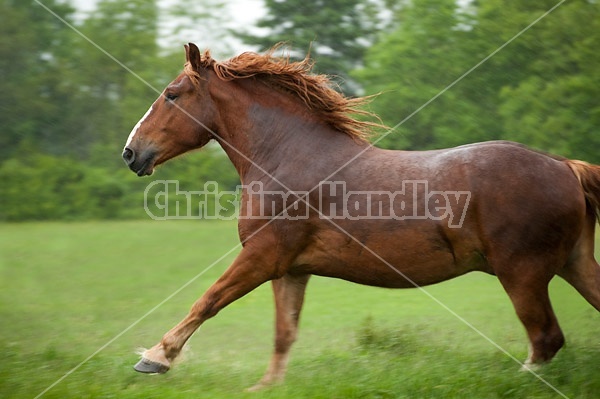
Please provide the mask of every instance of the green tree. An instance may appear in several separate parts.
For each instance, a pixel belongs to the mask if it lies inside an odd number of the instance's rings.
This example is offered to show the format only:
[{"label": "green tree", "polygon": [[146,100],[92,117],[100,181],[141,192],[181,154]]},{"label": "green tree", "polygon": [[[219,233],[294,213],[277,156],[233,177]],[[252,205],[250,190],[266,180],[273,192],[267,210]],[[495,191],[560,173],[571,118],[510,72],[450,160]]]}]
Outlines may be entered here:
[{"label": "green tree", "polygon": [[500,91],[501,106],[499,110],[505,121],[506,137],[527,143],[535,147],[567,156],[600,163],[600,136],[598,129],[600,122],[600,56],[596,46],[600,41],[600,3],[591,1],[574,1],[565,3],[549,17],[542,20],[532,34],[531,42],[537,57],[525,65],[526,76],[512,84],[506,86]]},{"label": "green tree", "polygon": [[[61,22],[33,1],[13,0],[1,0],[0,8],[0,90],[3,94],[0,98],[0,157],[4,159],[14,154],[20,143],[25,140],[44,148],[59,129],[59,117],[62,106],[57,94],[61,92],[62,79],[60,66],[57,61],[60,51],[68,41],[68,35]],[[68,5],[56,0],[49,0],[44,3],[60,16],[69,20],[74,10]]]},{"label": "green tree", "polygon": [[[417,149],[439,148],[477,141],[496,139],[516,140],[543,150],[594,161],[600,159],[593,149],[600,140],[593,128],[599,124],[598,89],[600,59],[594,47],[599,38],[599,4],[594,1],[579,0],[565,3],[521,35],[385,138],[380,144],[390,148]],[[391,127],[401,121],[476,64],[501,46],[556,4],[552,0],[540,0],[531,2],[475,1],[464,7],[451,0],[416,0],[396,9],[394,16],[396,30],[383,35],[381,40],[367,52],[366,67],[354,73],[369,93],[382,92],[372,106]]]},{"label": "green tree", "polygon": [[385,35],[367,52],[364,68],[354,71],[354,75],[369,93],[381,93],[372,103],[372,108],[388,126],[394,126],[406,119],[403,123],[378,143],[387,148],[422,149],[461,144],[465,140],[478,139],[476,124],[469,112],[473,104],[463,97],[461,90],[464,84],[452,89],[410,118],[406,118],[458,77],[474,63],[471,57],[465,57],[462,48],[470,33],[472,24],[471,16],[453,0],[423,0],[407,3],[396,9],[393,16],[395,29]]}]

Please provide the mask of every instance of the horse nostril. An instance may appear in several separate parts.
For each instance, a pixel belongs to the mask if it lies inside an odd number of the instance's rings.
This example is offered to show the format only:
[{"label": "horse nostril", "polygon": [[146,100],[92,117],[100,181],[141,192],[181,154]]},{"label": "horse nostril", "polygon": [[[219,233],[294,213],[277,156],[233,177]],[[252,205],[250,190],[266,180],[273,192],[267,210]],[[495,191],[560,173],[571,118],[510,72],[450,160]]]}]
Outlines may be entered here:
[{"label": "horse nostril", "polygon": [[127,165],[131,165],[135,160],[135,154],[133,150],[129,148],[125,148],[123,153],[122,156]]}]

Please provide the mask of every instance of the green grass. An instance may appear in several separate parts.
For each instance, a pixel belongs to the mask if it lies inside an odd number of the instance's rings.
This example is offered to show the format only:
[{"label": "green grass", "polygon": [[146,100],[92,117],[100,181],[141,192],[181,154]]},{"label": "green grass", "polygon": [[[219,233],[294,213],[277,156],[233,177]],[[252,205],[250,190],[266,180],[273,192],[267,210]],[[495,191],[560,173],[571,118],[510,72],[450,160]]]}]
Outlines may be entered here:
[{"label": "green grass", "polygon": [[[316,277],[310,282],[299,337],[293,351],[286,385],[251,395],[242,391],[261,377],[270,356],[273,332],[273,305],[268,283],[231,305],[207,323],[191,338],[185,358],[164,376],[139,375],[132,370],[138,347],[150,346],[183,317],[191,305],[224,270],[239,250],[215,262],[238,243],[235,222],[137,222],[120,222],[0,224],[0,398],[33,398],[135,322],[134,326],[41,397],[46,398],[446,398],[560,398],[556,392],[529,373],[518,373],[519,365],[419,290],[388,290],[360,286],[337,280]],[[541,371],[541,376],[569,398],[597,398],[600,392],[600,315],[563,281],[555,280],[551,288],[553,302],[568,343],[553,362]],[[483,274],[473,274],[438,285],[425,288],[428,292],[521,361],[527,356],[526,335],[497,279]],[[146,313],[203,270],[214,263],[213,267],[159,308],[140,321]]]}]

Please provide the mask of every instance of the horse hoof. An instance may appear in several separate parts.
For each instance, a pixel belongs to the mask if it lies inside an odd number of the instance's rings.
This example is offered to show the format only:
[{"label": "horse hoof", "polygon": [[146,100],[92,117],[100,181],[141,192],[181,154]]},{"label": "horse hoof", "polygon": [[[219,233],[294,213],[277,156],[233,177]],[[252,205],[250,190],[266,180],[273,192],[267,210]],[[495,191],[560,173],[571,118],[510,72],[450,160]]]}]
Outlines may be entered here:
[{"label": "horse hoof", "polygon": [[264,390],[269,386],[261,383],[257,383],[257,384],[245,389],[245,392],[257,392],[263,390]]},{"label": "horse hoof", "polygon": [[522,366],[520,370],[522,372],[534,372],[534,373],[539,371],[542,369],[542,365],[538,363],[533,363],[525,362]]},{"label": "horse hoof", "polygon": [[137,372],[149,374],[163,374],[167,372],[170,368],[169,366],[148,360],[148,359],[143,358],[133,367]]},{"label": "horse hoof", "polygon": [[261,380],[257,383],[254,385],[250,387],[245,389],[245,392],[256,392],[266,390],[283,384],[283,379],[278,379],[276,380]]}]

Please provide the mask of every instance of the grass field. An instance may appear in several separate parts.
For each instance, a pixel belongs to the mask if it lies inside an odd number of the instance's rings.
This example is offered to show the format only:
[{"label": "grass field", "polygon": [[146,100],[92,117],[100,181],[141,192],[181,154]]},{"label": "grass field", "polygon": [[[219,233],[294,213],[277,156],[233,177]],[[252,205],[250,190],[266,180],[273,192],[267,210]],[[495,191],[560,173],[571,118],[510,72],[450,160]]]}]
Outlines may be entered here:
[{"label": "grass field", "polygon": [[[40,397],[45,398],[494,398],[561,398],[558,393],[530,373],[518,373],[519,365],[422,292],[415,290],[385,290],[317,277],[309,283],[298,343],[294,347],[286,384],[257,394],[242,391],[261,377],[270,356],[273,332],[273,305],[268,283],[230,306],[208,322],[191,339],[183,360],[164,376],[151,376],[134,373],[132,366],[138,360],[137,348],[151,345],[184,316],[193,302],[224,270],[238,251],[233,251],[221,261],[213,263],[238,243],[235,222],[119,222],[3,224],[0,229],[0,398],[33,398],[112,340],[110,344]],[[568,342],[556,359],[539,373],[547,382],[569,398],[600,398],[600,315],[563,281],[555,280],[551,287],[553,302]],[[528,355],[525,334],[496,278],[481,274],[472,274],[443,284],[427,287],[427,291],[520,361]],[[210,265],[214,266],[147,316],[148,312]]]}]

